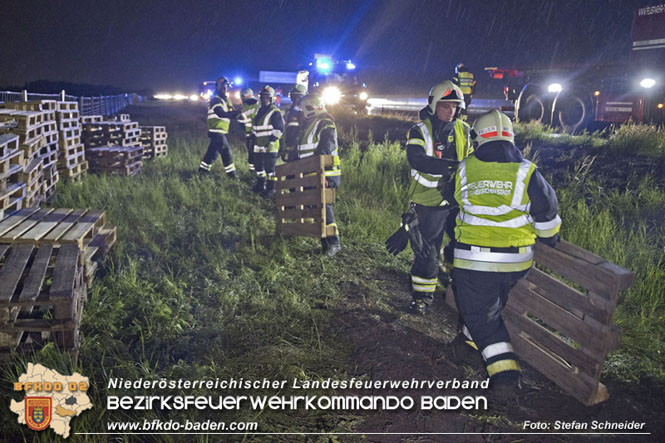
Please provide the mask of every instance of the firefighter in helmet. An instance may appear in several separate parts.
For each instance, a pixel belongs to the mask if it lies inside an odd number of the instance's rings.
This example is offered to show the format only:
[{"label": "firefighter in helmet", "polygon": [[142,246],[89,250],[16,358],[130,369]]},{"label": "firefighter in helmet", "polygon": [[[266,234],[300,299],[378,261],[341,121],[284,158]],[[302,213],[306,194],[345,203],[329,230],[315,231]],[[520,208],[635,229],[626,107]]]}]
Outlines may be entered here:
[{"label": "firefighter in helmet", "polygon": [[284,130],[284,123],[282,114],[275,104],[275,90],[267,84],[260,92],[260,106],[252,121],[252,125],[255,136],[253,151],[255,168],[257,176],[257,182],[251,190],[265,198],[271,198],[275,195],[277,178],[275,174],[275,168],[279,152],[280,143]]},{"label": "firefighter in helmet", "polygon": [[462,113],[463,119],[467,120],[468,111],[472,98],[473,93],[477,82],[474,77],[474,74],[467,69],[463,63],[458,63],[455,68],[455,75],[452,82],[459,87],[464,95],[465,108]]},{"label": "firefighter in helmet", "polygon": [[536,239],[550,246],[556,245],[561,222],[555,192],[533,163],[523,158],[520,150],[515,147],[512,123],[508,117],[496,109],[480,116],[473,124],[474,154],[460,163],[453,183],[444,194],[448,198],[454,198],[460,207],[455,227],[454,262],[452,286],[462,322],[460,333],[453,343],[468,349],[467,345],[480,352],[492,386],[514,388],[519,387],[520,369],[501,315],[511,288],[526,275],[532,264]]},{"label": "firefighter in helmet", "polygon": [[295,154],[300,137],[301,122],[304,118],[301,106],[301,103],[307,91],[305,85],[301,84],[296,84],[289,93],[289,97],[292,103],[286,114],[285,123],[285,133],[284,140],[285,148],[283,151],[283,158],[285,161],[289,160],[290,156]]},{"label": "firefighter in helmet", "polygon": [[253,129],[252,120],[259,108],[259,102],[254,96],[253,90],[249,88],[245,88],[240,92],[242,103],[242,113],[239,120],[245,134],[246,144],[248,151],[248,160],[250,173],[255,171],[253,154],[255,134]]},{"label": "firefighter in helmet", "polygon": [[464,103],[463,95],[460,89],[450,81],[445,81],[434,86],[430,91],[427,105],[421,112],[422,121],[410,128],[406,147],[407,159],[411,168],[411,181],[409,191],[411,204],[417,214],[419,230],[423,240],[422,247],[414,248],[414,261],[411,269],[412,301],[408,311],[422,315],[433,299],[433,295],[436,288],[439,268],[439,251],[441,247],[446,226],[454,201],[443,199],[438,187],[440,182],[447,182],[452,178],[459,162],[470,154],[469,126],[458,118]]},{"label": "firefighter in helmet", "polygon": [[214,96],[210,99],[207,118],[208,134],[210,139],[210,143],[206,153],[200,163],[199,170],[200,173],[208,173],[218,154],[221,154],[222,160],[226,174],[233,179],[237,179],[236,170],[227,136],[230,125],[230,120],[238,118],[240,114],[240,110],[233,110],[228,95],[229,82],[227,78],[222,76],[217,79],[216,84],[216,90]]},{"label": "firefighter in helmet", "polygon": [[[314,155],[328,155],[333,156],[333,165],[325,167],[325,182],[327,188],[338,188],[340,184],[341,168],[338,152],[338,144],[336,127],[332,116],[327,112],[324,101],[319,95],[309,94],[304,97],[301,103],[303,119],[299,139],[297,145],[297,158],[301,159]],[[333,257],[341,248],[339,232],[335,219],[332,204],[326,204],[326,237],[321,238],[322,252]]]}]

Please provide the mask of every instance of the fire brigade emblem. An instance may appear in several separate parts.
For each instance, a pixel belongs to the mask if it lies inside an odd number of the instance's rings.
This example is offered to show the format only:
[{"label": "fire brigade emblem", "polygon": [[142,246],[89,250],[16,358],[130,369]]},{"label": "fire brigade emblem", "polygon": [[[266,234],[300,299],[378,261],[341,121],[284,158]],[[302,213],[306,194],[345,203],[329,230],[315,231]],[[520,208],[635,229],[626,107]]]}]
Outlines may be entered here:
[{"label": "fire brigade emblem", "polygon": [[50,424],[52,416],[52,397],[25,397],[25,416],[26,424],[32,429],[38,431],[46,429]]}]

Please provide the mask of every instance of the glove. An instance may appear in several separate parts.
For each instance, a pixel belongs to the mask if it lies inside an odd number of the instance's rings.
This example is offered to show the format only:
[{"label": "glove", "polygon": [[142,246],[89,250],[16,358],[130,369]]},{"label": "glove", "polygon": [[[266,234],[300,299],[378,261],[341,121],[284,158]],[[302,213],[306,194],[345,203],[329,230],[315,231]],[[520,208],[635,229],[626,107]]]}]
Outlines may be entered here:
[{"label": "glove", "polygon": [[418,227],[418,219],[413,204],[410,209],[402,215],[402,220],[401,227],[385,241],[387,251],[395,256],[405,249],[410,240],[411,240],[414,251],[421,248],[422,239]]},{"label": "glove", "polygon": [[240,110],[232,110],[231,112],[230,110],[230,115],[229,117],[230,119],[239,120],[241,119],[242,111]]},{"label": "glove", "polygon": [[559,241],[560,241],[560,237],[559,234],[555,234],[554,236],[550,237],[537,237],[537,241],[546,245],[550,247],[554,248]]}]

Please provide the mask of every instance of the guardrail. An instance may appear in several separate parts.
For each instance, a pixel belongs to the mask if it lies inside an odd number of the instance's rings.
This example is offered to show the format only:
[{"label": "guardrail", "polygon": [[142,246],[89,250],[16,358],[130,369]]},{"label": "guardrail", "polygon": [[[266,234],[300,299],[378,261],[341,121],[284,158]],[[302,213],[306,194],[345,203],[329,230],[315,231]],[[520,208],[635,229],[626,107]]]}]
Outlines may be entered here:
[{"label": "guardrail", "polygon": [[137,101],[141,101],[143,98],[135,94],[124,94],[112,96],[100,96],[80,97],[66,94],[64,90],[59,94],[52,94],[30,93],[26,91],[20,92],[0,91],[0,102],[14,102],[36,100],[76,101],[79,105],[79,111],[80,115],[109,115],[116,114],[125,107]]},{"label": "guardrail", "polygon": [[[387,98],[376,97],[367,99],[368,107],[370,114],[374,113],[391,112],[395,111],[400,112],[418,112],[427,105],[427,98],[421,98],[385,97]],[[512,102],[501,99],[477,99],[473,98],[469,107],[469,113],[480,114],[488,111],[492,109],[498,109],[511,115],[514,110],[514,106]]]}]

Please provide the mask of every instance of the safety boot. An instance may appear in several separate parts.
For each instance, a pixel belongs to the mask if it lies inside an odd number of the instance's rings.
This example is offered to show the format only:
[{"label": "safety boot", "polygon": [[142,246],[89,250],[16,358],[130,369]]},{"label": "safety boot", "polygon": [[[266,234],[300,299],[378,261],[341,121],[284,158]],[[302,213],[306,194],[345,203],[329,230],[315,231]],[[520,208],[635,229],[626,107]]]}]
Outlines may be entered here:
[{"label": "safety boot", "polygon": [[409,305],[408,308],[408,312],[415,315],[425,315],[426,311],[427,305],[423,300],[418,299],[414,299]]},{"label": "safety boot", "polygon": [[276,182],[273,180],[268,180],[266,186],[265,190],[261,195],[262,197],[266,199],[270,199],[274,197],[276,193],[275,186],[276,188]]},{"label": "safety boot", "polygon": [[326,253],[329,257],[331,257],[337,254],[341,249],[341,244],[340,239],[337,235],[332,237],[328,237],[324,240],[327,240],[328,246]]},{"label": "safety boot", "polygon": [[253,192],[259,194],[263,193],[265,190],[265,177],[257,177],[257,181],[253,188],[250,190]]},{"label": "safety boot", "polygon": [[230,179],[237,180],[238,180],[238,177],[236,171],[230,171],[232,172],[228,172],[227,175]]}]

